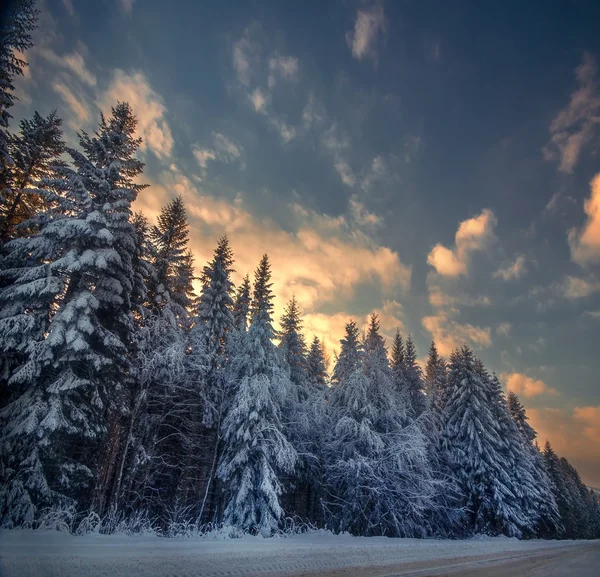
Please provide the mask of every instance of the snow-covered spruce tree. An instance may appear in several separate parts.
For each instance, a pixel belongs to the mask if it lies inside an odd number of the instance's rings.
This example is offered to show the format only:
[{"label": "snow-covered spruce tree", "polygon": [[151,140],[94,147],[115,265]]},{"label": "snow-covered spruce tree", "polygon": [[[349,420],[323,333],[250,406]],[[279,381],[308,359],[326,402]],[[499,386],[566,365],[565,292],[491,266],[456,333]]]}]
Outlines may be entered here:
[{"label": "snow-covered spruce tree", "polygon": [[159,311],[174,324],[186,325],[193,301],[193,260],[189,251],[189,228],[186,211],[182,198],[178,196],[173,199],[162,209],[157,221],[157,225],[150,228],[149,235],[151,243],[151,261],[155,271],[155,279],[150,284],[149,297],[151,310]]},{"label": "snow-covered spruce tree", "polygon": [[433,506],[437,488],[428,462],[425,436],[415,422],[405,428],[406,411],[402,398],[395,389],[383,339],[380,334],[377,316],[373,314],[362,352],[354,342],[353,335],[357,326],[348,323],[340,357],[359,358],[354,369],[339,371],[340,379],[331,396],[329,405],[332,423],[331,434],[325,443],[328,496],[329,522],[338,529],[361,535],[422,536],[426,533],[423,522],[424,513]]},{"label": "snow-covered spruce tree", "polygon": [[447,387],[447,399],[444,411],[443,443],[447,452],[447,460],[464,495],[469,527],[473,532],[495,535],[521,536],[528,523],[521,510],[519,498],[510,473],[511,464],[507,457],[507,447],[502,437],[490,384],[478,373],[476,360],[470,348],[465,345],[451,355]]},{"label": "snow-covered spruce tree", "polygon": [[[535,531],[539,537],[548,538],[557,536],[560,531],[560,516],[557,503],[554,494],[553,485],[547,473],[542,456],[538,448],[534,444],[537,434],[528,422],[528,418],[524,407],[515,393],[509,390],[507,398],[507,407],[519,435],[518,439],[523,451],[523,466],[528,470],[524,476],[519,471],[515,471],[517,482],[521,483],[526,493],[526,500],[525,504],[536,519],[536,526]],[[501,388],[496,377],[495,384],[496,389]],[[529,483],[522,483],[523,478]]]},{"label": "snow-covered spruce tree", "polygon": [[17,225],[32,218],[42,207],[43,199],[33,187],[43,178],[48,178],[53,173],[53,167],[65,164],[59,159],[65,148],[62,130],[62,121],[53,110],[47,117],[43,117],[36,111],[32,119],[23,119],[20,124],[20,133],[10,138],[9,148],[13,163],[10,188],[5,196],[5,202],[0,203],[0,242],[6,242],[13,237],[27,235],[27,229],[17,230]]},{"label": "snow-covered spruce tree", "polygon": [[251,296],[250,298],[251,289],[249,275],[246,275],[243,280],[237,291],[233,309],[234,325],[237,330],[243,333],[247,332],[250,310]]},{"label": "snow-covered spruce tree", "polygon": [[306,351],[306,345],[304,337],[302,333],[302,323],[299,307],[294,295],[287,305],[279,323],[281,327],[278,336],[280,341],[279,346],[290,369],[290,377],[291,381],[294,386],[292,395],[297,404],[301,403],[307,399],[308,393]]},{"label": "snow-covered spruce tree", "polygon": [[417,355],[416,348],[410,334],[406,340],[403,368],[406,384],[414,417],[419,417],[427,408],[427,399],[424,394],[424,386],[422,372],[420,367],[417,362]]},{"label": "snow-covered spruce tree", "polygon": [[286,435],[296,449],[300,456],[294,476],[285,480],[286,486],[284,508],[291,513],[306,519],[308,516],[309,502],[311,490],[309,465],[315,459],[309,450],[314,447],[314,425],[312,421],[312,400],[309,385],[305,338],[302,332],[302,323],[299,306],[294,295],[286,306],[280,321],[279,340],[279,350],[289,369],[292,388],[284,413],[284,420],[287,425]]},{"label": "snow-covered spruce tree", "polygon": [[318,526],[322,526],[324,522],[323,512],[321,501],[323,494],[324,476],[324,458],[323,449],[326,433],[329,429],[329,414],[327,410],[326,398],[328,389],[328,378],[324,348],[319,338],[315,336],[308,351],[307,359],[308,397],[304,405],[305,409],[303,413],[307,425],[306,429],[308,433],[305,439],[304,448],[306,452],[303,457],[307,465],[308,489],[306,518]]},{"label": "snow-covered spruce tree", "polygon": [[201,445],[193,449],[187,467],[188,472],[182,480],[181,492],[186,503],[198,504],[197,516],[204,520],[213,520],[217,504],[215,474],[220,450],[222,422],[227,400],[228,355],[226,347],[228,338],[234,327],[233,308],[234,285],[231,279],[233,260],[233,254],[227,237],[223,236],[218,242],[213,258],[204,268],[201,277],[203,285],[199,300],[198,312],[189,337],[188,374],[200,404],[192,403],[202,410],[196,417]]},{"label": "snow-covered spruce tree", "polygon": [[134,344],[134,324],[130,300],[134,276],[132,261],[136,248],[130,206],[143,186],[134,184],[132,180],[142,172],[143,164],[133,158],[141,140],[134,138],[136,121],[128,104],[118,103],[108,120],[103,116],[95,136],[80,135],[81,152],[68,148],[76,169],[61,168],[57,179],[49,185],[63,210],[34,236],[13,241],[18,246],[33,253],[43,261],[42,270],[48,273],[41,283],[38,270],[24,272],[10,289],[17,294],[38,298],[39,293],[50,290],[58,299],[44,339],[30,351],[27,360],[10,376],[9,385],[17,387],[22,394],[2,410],[2,451],[8,473],[1,497],[4,523],[18,525],[32,522],[40,506],[73,500],[83,507],[89,503],[92,487],[96,486],[97,508],[102,511],[112,491],[131,379],[131,355]]},{"label": "snow-covered spruce tree", "polygon": [[[27,62],[19,57],[19,53],[23,53],[33,45],[31,34],[36,27],[39,13],[35,6],[35,0],[10,0],[2,13],[3,19],[0,28],[0,207],[7,202],[12,194],[13,176],[12,170],[14,165],[9,148],[10,137],[8,131],[11,115],[9,111],[16,99],[14,92],[14,81],[17,76],[22,75]],[[6,225],[2,223],[1,230],[6,230]],[[0,238],[0,242],[4,241],[5,233]]]},{"label": "snow-covered spruce tree", "polygon": [[326,391],[328,377],[327,372],[326,361],[323,346],[319,338],[315,335],[307,354],[306,358],[308,381],[309,391],[321,395]]},{"label": "snow-covered spruce tree", "polygon": [[446,364],[444,359],[439,355],[434,341],[432,341],[429,351],[428,360],[425,371],[425,388],[428,400],[428,404],[431,411],[437,415],[441,414],[443,408],[445,391],[446,371]]},{"label": "snow-covered spruce tree", "polygon": [[[11,151],[14,162],[12,169],[12,185],[5,203],[0,203],[0,235],[5,242],[17,233],[16,225],[23,223],[22,230],[18,231],[19,236],[27,236],[36,231],[51,218],[54,211],[61,213],[62,205],[50,199],[50,193],[46,190],[45,199],[34,186],[41,185],[41,179],[47,179],[53,174],[53,170],[65,164],[58,159],[64,148],[62,137],[61,121],[53,112],[45,119],[36,112],[33,119],[21,121],[21,134],[11,139]],[[12,368],[23,360],[29,349],[42,339],[48,323],[54,294],[52,290],[38,291],[36,295],[20,295],[9,287],[28,270],[28,275],[35,274],[40,283],[48,282],[48,276],[42,265],[44,259],[35,252],[30,251],[26,242],[21,244],[13,243],[12,247],[4,247],[4,258],[0,259],[0,285],[9,289],[0,292],[0,382],[0,406],[4,406],[9,397],[7,384]]]},{"label": "snow-covered spruce tree", "polygon": [[282,476],[293,472],[297,459],[296,451],[285,436],[281,415],[290,392],[291,383],[273,341],[271,272],[268,257],[264,255],[255,274],[254,292],[251,310],[252,320],[244,341],[244,346],[236,360],[239,379],[236,392],[223,423],[223,450],[218,469],[218,474],[223,483],[226,504],[222,521],[248,531],[255,531],[268,536],[276,530],[284,514],[280,502],[282,487]]},{"label": "snow-covered spruce tree", "polygon": [[355,321],[350,321],[345,328],[345,336],[340,340],[341,348],[340,353],[335,364],[332,376],[332,385],[335,389],[341,382],[347,381],[352,374],[361,367],[363,349],[359,335],[359,331]]},{"label": "snow-covered spruce tree", "polygon": [[496,418],[505,447],[505,456],[510,465],[509,473],[512,477],[513,492],[519,499],[521,514],[524,521],[523,535],[530,537],[538,535],[542,528],[555,526],[558,522],[558,510],[553,499],[548,497],[546,491],[548,487],[544,485],[544,480],[538,473],[534,457],[530,450],[530,445],[525,443],[511,415],[507,401],[498,378],[495,374],[491,376],[483,369],[482,374],[490,385],[491,397],[496,413]]}]

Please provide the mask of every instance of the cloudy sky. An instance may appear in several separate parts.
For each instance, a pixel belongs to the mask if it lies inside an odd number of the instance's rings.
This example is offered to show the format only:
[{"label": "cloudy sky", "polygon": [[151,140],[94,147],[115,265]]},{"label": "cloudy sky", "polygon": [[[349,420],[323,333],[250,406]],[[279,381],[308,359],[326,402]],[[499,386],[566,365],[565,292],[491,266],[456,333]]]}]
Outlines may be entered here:
[{"label": "cloudy sky", "polygon": [[542,443],[549,437],[558,452],[572,460],[587,483],[600,487],[600,127],[600,36],[596,33],[600,7],[595,2],[382,2],[336,1],[165,2],[161,0],[45,0],[26,77],[19,81],[15,119],[57,107],[72,143],[76,129],[93,130],[100,113],[118,100],[129,100],[138,117],[148,184],[136,204],[152,219],[172,195],[182,194],[190,214],[192,245],[199,267],[208,259],[220,234],[228,233],[236,256],[236,279],[253,270],[265,250],[272,258],[278,312],[294,293],[304,309],[306,333],[323,337],[332,353],[349,318],[364,324],[370,312],[379,311],[384,332],[390,336],[397,326],[414,337],[423,358],[433,337],[444,355],[465,341],[523,400]]}]

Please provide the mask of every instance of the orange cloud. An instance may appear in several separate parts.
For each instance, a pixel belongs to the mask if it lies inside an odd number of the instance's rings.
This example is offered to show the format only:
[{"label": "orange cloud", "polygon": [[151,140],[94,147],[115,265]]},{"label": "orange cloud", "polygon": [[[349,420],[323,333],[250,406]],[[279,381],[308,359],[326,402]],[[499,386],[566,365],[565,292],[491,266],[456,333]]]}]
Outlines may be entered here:
[{"label": "orange cloud", "polygon": [[[347,216],[331,217],[316,213],[298,205],[290,207],[292,220],[297,223],[295,230],[285,231],[268,218],[260,219],[248,211],[241,195],[230,201],[203,194],[190,179],[182,173],[175,164],[168,170],[159,175],[158,181],[140,194],[135,207],[154,220],[171,195],[179,194],[184,198],[190,221],[190,244],[195,256],[197,270],[210,259],[218,238],[225,233],[229,235],[236,260],[234,281],[238,282],[246,273],[254,271],[263,253],[267,252],[271,260],[275,294],[275,320],[279,319],[286,303],[294,294],[305,314],[306,333],[324,337],[329,348],[337,349],[346,323],[352,318],[345,314],[321,314],[318,309],[324,304],[331,304],[352,297],[356,286],[373,279],[381,284],[384,303],[379,309],[386,323],[400,324],[400,305],[392,299],[397,291],[406,292],[410,286],[411,268],[403,264],[396,253],[388,247],[378,245],[366,231],[368,222],[356,222],[351,210]],[[382,325],[382,329],[391,332],[391,328]],[[360,213],[360,220],[364,220],[364,214]]]},{"label": "orange cloud", "polygon": [[584,210],[587,216],[587,220],[581,229],[574,228],[569,231],[568,238],[571,250],[571,256],[574,261],[581,265],[600,261],[600,172],[594,176],[591,185],[591,190],[590,197],[584,202]]},{"label": "orange cloud", "polygon": [[475,326],[468,323],[462,324],[451,318],[450,313],[440,312],[437,315],[427,316],[422,319],[422,325],[432,336],[441,355],[446,356],[466,342],[478,348],[486,348],[491,346],[491,331],[489,327],[484,328]]},{"label": "orange cloud", "polygon": [[107,111],[119,101],[127,101],[131,106],[138,120],[137,133],[143,140],[141,150],[150,149],[158,158],[165,159],[170,157],[174,143],[171,131],[165,117],[166,109],[160,96],[153,90],[144,74],[140,72],[129,74],[116,68],[110,84],[99,100],[99,105],[102,110]]},{"label": "orange cloud", "polygon": [[550,387],[541,380],[537,380],[527,376],[523,373],[509,373],[511,374],[505,373],[501,374],[501,378],[505,381],[507,389],[522,397],[530,398],[546,394],[556,395],[559,392],[555,389]]},{"label": "orange cloud", "polygon": [[600,487],[600,406],[581,406],[573,409],[559,408],[526,409],[531,424],[538,433],[538,440],[542,448],[547,439],[558,455],[566,457],[578,470],[584,482],[591,486]]},{"label": "orange cloud", "polygon": [[439,243],[429,253],[427,261],[441,276],[456,277],[467,274],[469,257],[472,252],[484,250],[494,237],[493,231],[497,223],[497,219],[491,210],[485,208],[480,215],[461,222],[455,236],[455,248],[448,248]]}]

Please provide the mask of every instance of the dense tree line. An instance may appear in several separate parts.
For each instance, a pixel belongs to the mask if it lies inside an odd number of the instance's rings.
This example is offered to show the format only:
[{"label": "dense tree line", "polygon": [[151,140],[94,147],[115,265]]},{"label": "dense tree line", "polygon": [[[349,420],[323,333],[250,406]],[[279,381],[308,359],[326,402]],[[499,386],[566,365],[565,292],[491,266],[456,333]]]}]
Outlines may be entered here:
[{"label": "dense tree line", "polygon": [[136,119],[128,103],[117,103],[93,134],[79,133],[79,148],[66,147],[56,112],[22,121],[16,134],[8,131],[14,79],[25,65],[14,54],[29,47],[37,14],[32,1],[20,0],[15,7],[0,49],[1,258],[0,263],[0,511],[2,527],[36,527],[46,515],[69,511],[81,531],[94,526],[110,532],[119,521],[132,527],[144,521],[169,534],[181,526],[225,525],[270,536],[289,520],[359,535],[463,537],[475,533],[524,537],[592,538],[600,536],[600,506],[568,461],[557,456],[548,443],[541,452],[521,402],[512,392],[505,396],[499,382],[466,345],[444,360],[432,342],[425,371],[421,371],[414,342],[397,332],[389,352],[374,313],[364,335],[355,322],[348,323],[330,378],[323,346],[317,337],[306,343],[298,301],[292,299],[275,329],[270,261],[264,254],[253,276],[233,286],[234,256],[227,237],[220,238],[211,261],[201,269],[199,295],[193,294],[194,266],[185,207],[180,197],[169,201],[153,226],[131,206],[146,186],[137,184],[145,166],[135,156],[142,141],[135,136]]}]

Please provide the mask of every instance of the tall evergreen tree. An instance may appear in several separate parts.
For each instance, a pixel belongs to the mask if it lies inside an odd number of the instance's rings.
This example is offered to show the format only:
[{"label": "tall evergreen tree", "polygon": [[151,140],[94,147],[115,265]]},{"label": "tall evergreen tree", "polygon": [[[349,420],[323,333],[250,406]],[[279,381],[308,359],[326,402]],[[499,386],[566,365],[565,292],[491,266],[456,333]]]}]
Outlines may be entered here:
[{"label": "tall evergreen tree", "polygon": [[528,520],[521,510],[518,497],[510,474],[511,464],[507,457],[506,446],[501,434],[491,388],[471,350],[465,345],[451,356],[443,438],[450,464],[460,484],[468,514],[470,526],[475,533],[502,534],[521,536],[524,527],[528,527]]},{"label": "tall evergreen tree", "polygon": [[[72,499],[85,502],[95,481],[92,463],[98,459],[95,453],[104,441],[100,484],[108,485],[112,482],[119,441],[120,415],[128,408],[125,398],[130,381],[131,354],[135,345],[131,298],[134,279],[132,263],[136,249],[130,206],[144,186],[134,184],[132,180],[142,172],[143,164],[133,157],[141,141],[134,137],[136,121],[128,104],[119,103],[108,120],[103,116],[94,138],[82,133],[79,141],[84,153],[68,149],[77,170],[64,167],[58,172],[60,176],[48,189],[61,192],[50,199],[59,203],[62,210],[34,236],[9,242],[11,250],[37,255],[44,264],[16,275],[14,285],[8,289],[23,306],[23,311],[13,310],[17,317],[27,310],[29,296],[34,299],[47,290],[58,299],[44,339],[29,354],[27,359],[11,376],[9,383],[22,393],[2,411],[3,429],[3,456],[8,462],[10,479],[0,498],[8,523],[34,519],[38,506]],[[115,415],[116,430],[107,436],[110,415]],[[17,446],[8,456],[4,449]],[[47,273],[41,282],[40,270]]]},{"label": "tall evergreen tree", "polygon": [[429,407],[435,413],[440,414],[442,410],[444,402],[446,374],[446,365],[444,359],[439,355],[434,341],[432,341],[429,351],[428,361],[425,370],[425,387],[427,395]]},{"label": "tall evergreen tree", "polygon": [[156,272],[156,280],[150,292],[151,306],[157,310],[163,311],[174,323],[185,323],[193,302],[193,259],[188,249],[189,239],[189,226],[187,220],[187,215],[182,198],[178,196],[171,200],[162,210],[156,225],[151,228],[149,235],[152,242],[152,263]]},{"label": "tall evergreen tree", "polygon": [[218,473],[224,485],[226,504],[224,514],[224,522],[268,536],[277,528],[284,514],[280,501],[282,490],[281,476],[293,472],[297,458],[297,453],[284,434],[284,426],[282,422],[282,408],[286,402],[291,385],[287,373],[281,365],[280,357],[272,341],[274,334],[272,323],[273,298],[270,265],[267,255],[264,255],[255,274],[254,295],[251,308],[252,321],[246,337],[244,350],[239,359],[238,373],[240,377],[238,388],[224,421],[224,450],[220,460]]},{"label": "tall evergreen tree", "polygon": [[281,328],[278,334],[280,341],[279,347],[290,369],[290,377],[291,381],[294,386],[294,396],[297,403],[304,402],[309,395],[307,377],[306,346],[302,331],[302,323],[299,307],[294,295],[287,305],[281,319],[280,324]]},{"label": "tall evergreen tree", "polygon": [[358,328],[355,321],[350,321],[345,328],[345,336],[340,340],[341,349],[334,368],[332,376],[332,385],[335,387],[346,380],[359,368],[362,361],[362,352],[363,348],[360,341]]},{"label": "tall evergreen tree", "polygon": [[311,391],[321,393],[325,391],[327,387],[327,371],[324,352],[322,344],[319,338],[315,335],[309,349],[306,360],[309,386]]},{"label": "tall evergreen tree", "polygon": [[249,275],[246,275],[243,280],[237,291],[233,310],[234,324],[237,330],[245,333],[248,327],[248,322],[250,311],[250,306],[251,300],[250,296],[251,290]]},{"label": "tall evergreen tree", "polygon": [[[27,64],[19,55],[33,46],[32,33],[37,26],[39,12],[35,7],[35,0],[11,0],[5,8],[4,18],[0,28],[0,206],[7,202],[12,193],[13,175],[12,171],[14,163],[9,150],[10,137],[8,131],[11,115],[9,110],[14,104],[16,97],[14,93],[14,81],[17,76],[23,75],[23,71]],[[5,237],[5,232],[0,240]],[[5,223],[2,228],[6,228]]]},{"label": "tall evergreen tree", "polygon": [[24,221],[31,219],[42,206],[42,198],[34,188],[41,179],[50,177],[55,166],[65,166],[60,157],[65,149],[62,130],[62,121],[53,110],[45,119],[36,111],[31,120],[25,119],[21,121],[19,134],[11,137],[9,147],[13,163],[11,174],[11,187],[7,191],[4,203],[0,203],[0,242],[6,242],[17,235],[22,236],[24,231],[19,233],[16,227]]},{"label": "tall evergreen tree", "polygon": [[404,374],[407,390],[409,395],[413,413],[416,418],[420,415],[427,409],[426,398],[423,391],[424,387],[423,382],[422,372],[417,362],[417,355],[416,348],[410,334],[406,340],[404,360]]}]

